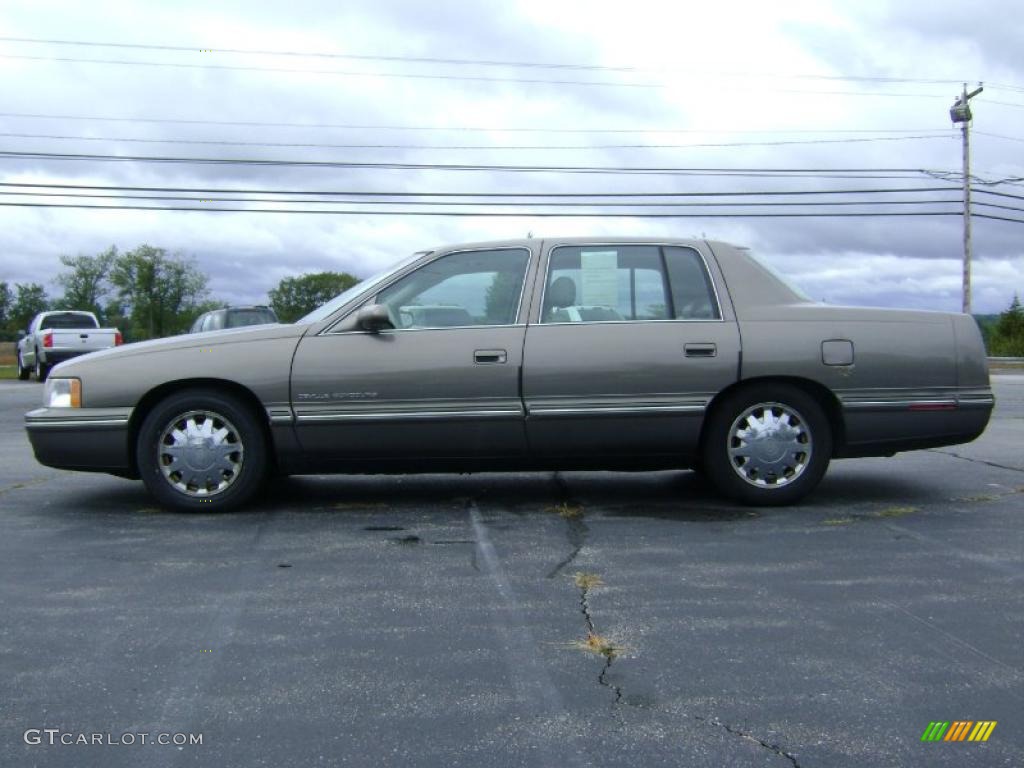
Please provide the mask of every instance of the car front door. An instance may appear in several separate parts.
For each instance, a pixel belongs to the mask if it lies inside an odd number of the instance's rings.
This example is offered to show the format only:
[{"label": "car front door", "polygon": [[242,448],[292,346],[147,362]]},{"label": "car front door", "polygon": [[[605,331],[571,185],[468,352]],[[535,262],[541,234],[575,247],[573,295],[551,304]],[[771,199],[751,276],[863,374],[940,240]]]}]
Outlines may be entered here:
[{"label": "car front door", "polygon": [[660,454],[670,458],[694,453],[706,405],[715,394],[738,378],[740,344],[738,330],[728,302],[720,301],[706,258],[694,247],[622,244],[596,245],[552,245],[545,247],[545,274],[538,280],[540,295],[527,332],[524,355],[523,386],[530,450],[540,457],[648,456]]},{"label": "car front door", "polygon": [[523,407],[519,387],[526,316],[520,318],[524,287],[534,263],[529,249],[516,247],[452,252],[439,255],[384,287],[363,304],[385,305],[394,327],[371,333],[352,324],[352,315],[320,333],[302,339],[293,361],[292,396],[298,438],[304,450],[315,458],[338,462],[373,460],[384,469],[388,460],[517,457],[526,455]]}]

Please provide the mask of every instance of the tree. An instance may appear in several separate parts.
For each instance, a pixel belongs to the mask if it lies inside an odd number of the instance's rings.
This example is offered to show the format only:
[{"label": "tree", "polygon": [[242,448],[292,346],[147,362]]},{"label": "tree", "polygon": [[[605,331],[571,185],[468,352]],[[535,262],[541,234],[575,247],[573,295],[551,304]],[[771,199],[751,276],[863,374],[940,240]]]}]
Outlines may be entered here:
[{"label": "tree", "polygon": [[36,283],[17,283],[15,287],[15,297],[11,306],[8,323],[11,330],[27,329],[29,323],[35,315],[48,309],[49,303],[47,295],[43,286]]},{"label": "tree", "polygon": [[991,332],[990,354],[998,356],[1024,356],[1024,308],[1021,304],[1019,297],[1016,293],[1008,309],[1000,314]]},{"label": "tree", "polygon": [[286,323],[293,322],[325,303],[332,298],[356,284],[359,280],[349,273],[328,272],[310,273],[282,279],[276,288],[270,290],[268,294],[270,302],[280,321]]},{"label": "tree", "polygon": [[9,285],[6,281],[0,283],[0,329],[6,329],[12,307],[12,296]]},{"label": "tree", "polygon": [[56,281],[63,289],[65,295],[56,303],[60,308],[92,311],[102,318],[102,302],[109,292],[107,279],[117,257],[117,248],[112,246],[105,251],[95,256],[80,255],[76,256],[60,256],[60,261],[68,269],[57,276]]},{"label": "tree", "polygon": [[110,273],[110,280],[124,309],[130,318],[130,334],[133,339],[155,338],[187,330],[189,313],[207,294],[207,276],[199,271],[193,260],[168,255],[164,249],[142,245],[115,258]]},{"label": "tree", "polygon": [[514,316],[519,303],[523,282],[523,276],[515,272],[497,272],[486,292],[485,315],[486,322],[494,324],[510,324],[514,322]]}]

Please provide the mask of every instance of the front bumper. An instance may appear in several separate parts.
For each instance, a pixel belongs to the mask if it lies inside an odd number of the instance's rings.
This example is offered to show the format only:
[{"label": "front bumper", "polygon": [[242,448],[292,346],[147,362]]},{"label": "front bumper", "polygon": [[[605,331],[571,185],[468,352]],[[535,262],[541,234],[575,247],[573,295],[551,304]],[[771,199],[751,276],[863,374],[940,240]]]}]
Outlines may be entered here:
[{"label": "front bumper", "polygon": [[25,425],[36,459],[43,465],[61,469],[104,472],[131,476],[135,474],[129,445],[131,408],[39,408],[25,414]]}]

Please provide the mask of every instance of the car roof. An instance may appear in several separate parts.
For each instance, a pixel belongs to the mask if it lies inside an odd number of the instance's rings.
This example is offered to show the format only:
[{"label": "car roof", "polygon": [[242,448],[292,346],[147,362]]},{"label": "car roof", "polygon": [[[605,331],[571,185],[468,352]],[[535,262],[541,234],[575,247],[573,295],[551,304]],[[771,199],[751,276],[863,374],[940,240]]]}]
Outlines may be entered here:
[{"label": "car roof", "polygon": [[688,246],[698,246],[702,244],[713,245],[721,241],[711,241],[701,238],[685,238],[654,236],[604,236],[578,236],[562,237],[554,236],[500,240],[492,240],[443,245],[428,252],[433,253],[462,250],[493,249],[515,247],[538,248],[544,243],[563,245],[654,244],[662,244]]}]

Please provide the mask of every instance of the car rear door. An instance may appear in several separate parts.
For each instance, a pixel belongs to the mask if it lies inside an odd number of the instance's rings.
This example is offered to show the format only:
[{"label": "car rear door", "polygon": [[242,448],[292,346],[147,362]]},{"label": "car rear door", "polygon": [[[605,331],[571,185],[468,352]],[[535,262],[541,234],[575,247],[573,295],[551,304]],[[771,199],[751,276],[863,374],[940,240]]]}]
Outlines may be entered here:
[{"label": "car rear door", "polygon": [[517,457],[526,455],[523,408],[519,390],[525,323],[521,308],[526,281],[533,275],[534,259],[528,247],[455,251],[438,255],[380,290],[369,302],[387,306],[396,328],[375,332],[356,329],[346,320],[318,334],[302,339],[293,361],[292,396],[297,435],[304,450],[316,458],[336,462],[377,459],[383,468],[388,460]]},{"label": "car rear door", "polygon": [[740,339],[729,302],[720,300],[715,281],[721,279],[709,258],[695,247],[627,244],[559,245],[545,245],[534,310],[526,336],[523,370],[523,387],[530,451],[541,457],[572,457],[660,455],[677,456],[695,451],[705,408],[712,397],[738,377]]}]

